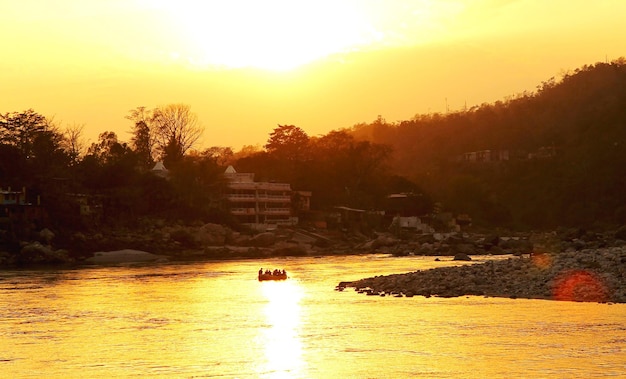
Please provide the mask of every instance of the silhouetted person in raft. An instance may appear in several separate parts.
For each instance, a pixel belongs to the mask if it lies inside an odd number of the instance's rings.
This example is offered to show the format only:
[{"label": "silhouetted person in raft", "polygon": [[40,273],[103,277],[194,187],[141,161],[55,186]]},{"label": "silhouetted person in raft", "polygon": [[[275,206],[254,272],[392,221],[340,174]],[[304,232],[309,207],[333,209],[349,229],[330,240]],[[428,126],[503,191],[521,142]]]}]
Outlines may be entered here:
[{"label": "silhouetted person in raft", "polygon": [[263,273],[263,269],[261,267],[258,273],[260,275],[264,274]]}]

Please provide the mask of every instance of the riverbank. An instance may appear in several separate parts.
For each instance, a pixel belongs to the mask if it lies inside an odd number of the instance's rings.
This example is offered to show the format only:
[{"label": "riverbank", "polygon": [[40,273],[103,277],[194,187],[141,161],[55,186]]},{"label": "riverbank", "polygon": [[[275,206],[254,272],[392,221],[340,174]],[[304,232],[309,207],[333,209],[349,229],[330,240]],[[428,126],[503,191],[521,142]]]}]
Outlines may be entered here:
[{"label": "riverbank", "polygon": [[626,303],[626,246],[595,249],[573,250],[549,253],[534,253],[530,255],[472,265],[439,268],[402,274],[372,277],[350,282],[340,282],[337,289],[342,290],[348,287],[369,295],[422,296],[456,297],[470,295],[479,296],[594,302]]},{"label": "riverbank", "polygon": [[[302,228],[282,228],[261,233],[241,233],[218,224],[174,225],[151,220],[131,229],[101,229],[91,233],[56,234],[46,229],[42,230],[35,241],[24,242],[14,252],[0,251],[0,267],[78,267],[86,265],[109,265],[135,263],[195,261],[243,259],[262,259],[290,256],[305,257],[318,256],[385,254],[392,256],[428,256],[470,261],[474,255],[511,255],[517,258],[487,265],[435,270],[431,272],[410,273],[402,277],[365,279],[361,282],[343,283],[340,287],[352,286],[374,294],[386,293],[407,296],[455,296],[472,295],[537,298],[569,298],[574,300],[626,302],[624,273],[621,268],[626,262],[626,255],[620,248],[626,247],[626,227],[606,232],[593,232],[580,229],[563,229],[549,233],[523,233],[497,230],[482,232],[477,231],[420,233],[404,231],[400,233],[379,232],[369,235],[343,230],[321,230]],[[564,289],[556,296],[555,291],[561,281],[574,288],[569,295]],[[589,285],[583,286],[565,276],[564,272],[577,272],[576,280]]]}]

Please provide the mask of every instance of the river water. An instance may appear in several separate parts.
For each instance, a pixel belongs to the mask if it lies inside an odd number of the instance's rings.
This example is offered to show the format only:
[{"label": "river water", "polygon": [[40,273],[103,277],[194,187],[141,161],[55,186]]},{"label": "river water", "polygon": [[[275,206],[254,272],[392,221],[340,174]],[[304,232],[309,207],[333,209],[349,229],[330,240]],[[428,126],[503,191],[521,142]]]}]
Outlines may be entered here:
[{"label": "river water", "polygon": [[[462,263],[456,262],[434,262],[432,257],[393,258],[381,255],[310,258],[295,258],[133,266],[88,267],[74,270],[36,271],[0,271],[0,378],[434,378],[559,378],[626,377],[626,305],[473,297],[447,298],[405,298],[366,296],[349,289],[339,293],[333,288],[340,281]],[[260,267],[286,269],[292,278],[283,282],[258,282],[255,275]]]}]

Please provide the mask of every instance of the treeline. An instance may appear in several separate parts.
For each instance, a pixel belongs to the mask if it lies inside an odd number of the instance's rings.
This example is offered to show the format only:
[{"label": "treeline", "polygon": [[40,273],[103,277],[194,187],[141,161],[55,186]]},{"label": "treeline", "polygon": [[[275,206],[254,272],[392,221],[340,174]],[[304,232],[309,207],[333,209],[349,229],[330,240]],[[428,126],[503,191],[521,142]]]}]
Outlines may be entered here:
[{"label": "treeline", "polygon": [[[214,156],[189,151],[202,132],[195,116],[185,104],[173,104],[150,110],[140,107],[130,112],[128,116],[132,123],[132,137],[129,143],[119,140],[116,133],[107,131],[100,134],[98,141],[86,146],[82,134],[83,125],[73,125],[63,128],[31,109],[25,111],[0,114],[0,186],[6,190],[9,186],[14,190],[27,189],[27,202],[34,204],[38,203],[46,209],[52,227],[63,229],[77,229],[93,227],[99,224],[131,225],[144,215],[172,219],[189,220],[195,218],[218,222],[228,222],[228,213],[217,199],[221,195],[222,172]],[[93,205],[100,207],[102,211],[97,221],[79,215],[79,204],[95,198]],[[172,167],[170,181],[149,172],[156,160],[165,160]]]},{"label": "treeline", "polygon": [[[559,226],[596,227],[626,223],[626,145],[626,60],[622,57],[616,61],[585,66],[567,74],[559,80],[552,78],[540,84],[535,92],[526,92],[494,104],[486,104],[446,114],[419,115],[410,120],[390,124],[380,117],[372,123],[355,125],[350,132],[355,138],[391,146],[393,150],[391,161],[396,173],[407,176],[438,198],[446,209],[469,213],[476,222],[488,225],[521,228],[551,228]],[[506,152],[508,160],[493,162],[469,162],[463,159],[464,154],[477,151]]]},{"label": "treeline", "polygon": [[[557,80],[553,78],[539,85],[536,91],[521,94],[505,100],[445,114],[416,115],[412,120],[388,123],[381,117],[371,123],[312,137],[296,125],[279,125],[273,129],[264,147],[247,146],[235,153],[231,148],[216,146],[198,151],[195,145],[203,130],[188,105],[175,104],[154,108],[138,107],[127,114],[131,135],[130,142],[121,141],[114,132],[104,131],[97,141],[86,147],[82,137],[82,126],[74,125],[62,128],[33,110],[0,114],[0,187],[28,188],[29,201],[33,203],[39,198],[56,226],[72,228],[89,227],[69,208],[76,207],[66,200],[67,194],[98,196],[104,205],[103,222],[119,225],[136,223],[141,217],[151,216],[174,220],[214,222],[234,225],[224,198],[223,171],[232,164],[238,172],[254,172],[258,181],[289,182],[294,190],[312,191],[312,209],[327,210],[339,205],[368,210],[392,209],[386,195],[400,192],[413,194],[409,201],[393,211],[408,214],[428,215],[435,208],[455,214],[467,213],[477,225],[518,228],[553,228],[559,226],[596,227],[626,223],[626,149],[626,59],[582,67]],[[150,172],[156,161],[163,161],[170,173],[167,180]],[[471,152],[490,152],[489,159],[473,159]]]},{"label": "treeline", "polygon": [[[318,138],[311,138],[301,129],[292,125],[280,125],[272,131],[264,148],[246,147],[235,153],[230,148],[214,146],[200,151],[193,148],[203,131],[189,107],[180,103],[152,109],[137,107],[127,115],[131,137],[129,142],[120,141],[115,132],[107,131],[100,134],[98,140],[86,147],[82,138],[82,126],[73,125],[63,129],[33,110],[0,114],[0,186],[28,189],[28,202],[40,202],[49,214],[53,225],[60,229],[77,229],[95,227],[102,223],[120,226],[132,226],[143,217],[156,217],[172,220],[214,222],[236,226],[224,199],[225,187],[222,174],[228,165],[234,165],[239,172],[255,172],[257,181],[276,181],[290,183],[293,190],[313,191],[312,209],[323,210],[339,205],[368,209],[381,209],[388,193],[400,191],[418,193],[422,192],[415,184],[393,174],[386,164],[391,153],[389,146],[365,141],[358,141],[346,131],[335,131]],[[96,221],[78,215],[79,203],[97,199],[93,205],[102,205],[102,213]],[[423,195],[409,206],[422,213],[430,211],[432,202]],[[168,171],[167,179],[154,174],[151,170],[157,161],[163,161]]]}]

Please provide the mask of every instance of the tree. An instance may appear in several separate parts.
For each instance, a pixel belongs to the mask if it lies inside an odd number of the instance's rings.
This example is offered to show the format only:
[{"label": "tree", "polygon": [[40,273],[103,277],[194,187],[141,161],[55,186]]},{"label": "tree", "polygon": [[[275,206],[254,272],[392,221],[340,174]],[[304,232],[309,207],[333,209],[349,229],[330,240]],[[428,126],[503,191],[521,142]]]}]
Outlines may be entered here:
[{"label": "tree", "polygon": [[68,158],[62,148],[62,134],[58,132],[52,121],[37,113],[32,108],[20,113],[16,112],[0,114],[0,143],[3,147],[3,155],[13,155],[12,159],[8,162],[14,169],[4,167],[0,169],[5,173],[14,172],[12,180],[21,182],[22,185],[32,183],[39,178],[62,173],[68,163]]},{"label": "tree", "polygon": [[190,106],[183,104],[170,104],[170,105],[159,107],[153,110],[150,120],[150,125],[154,130],[156,140],[156,144],[161,154],[163,160],[167,159],[173,162],[180,160],[183,156],[198,140],[203,133],[203,129],[198,123],[197,116],[190,111]]},{"label": "tree", "polygon": [[98,142],[94,143],[89,147],[88,151],[88,155],[93,157],[101,164],[105,164],[115,160],[114,155],[121,149],[116,145],[120,145],[118,138],[116,133],[111,131],[107,131],[99,134]]},{"label": "tree", "polygon": [[79,169],[85,181],[86,186],[99,190],[127,185],[135,179],[136,175],[135,168],[137,163],[135,154],[126,143],[119,142],[117,136],[114,132],[107,131],[100,134],[98,142],[93,144],[89,147],[87,156],[81,162]]},{"label": "tree", "polygon": [[62,146],[65,151],[70,159],[70,164],[73,166],[77,164],[80,156],[83,152],[84,148],[84,143],[82,139],[82,135],[84,127],[84,125],[74,124],[65,128],[64,137],[62,141]]},{"label": "tree", "polygon": [[351,134],[345,131],[333,131],[322,137],[313,139],[311,145],[311,161],[307,168],[307,177],[309,181],[302,187],[313,191],[315,195],[312,200],[316,207],[325,207],[340,204],[369,208],[375,206],[388,194],[384,184],[387,183],[387,174],[383,167],[391,151],[389,146],[365,141],[357,141]]},{"label": "tree", "polygon": [[213,146],[203,151],[202,154],[204,156],[212,159],[220,166],[224,166],[228,164],[233,161],[234,153],[230,147]]},{"label": "tree", "polygon": [[47,130],[48,122],[45,117],[37,113],[33,109],[29,109],[20,113],[16,112],[0,114],[0,142],[11,145],[16,146],[19,150],[24,158],[28,158],[32,151],[32,146],[37,135]]},{"label": "tree", "polygon": [[276,156],[281,159],[285,159],[289,161],[295,161],[302,160],[305,156],[308,149],[309,137],[301,128],[293,125],[278,125],[271,134],[265,147],[269,153]]},{"label": "tree", "polygon": [[151,120],[153,112],[142,106],[130,111],[128,116],[125,117],[134,122],[131,141],[132,147],[137,155],[139,160],[140,164],[147,168],[151,167],[154,163],[153,154],[156,141],[155,129],[150,127]]},{"label": "tree", "polygon": [[218,165],[213,157],[192,152],[182,158],[171,172],[170,181],[177,195],[175,201],[177,215],[187,220],[198,219],[208,222],[225,222],[227,213],[223,207],[223,194],[225,190],[225,184],[222,167]]},{"label": "tree", "polygon": [[63,142],[63,135],[53,127],[48,127],[47,129],[36,134],[32,142],[30,155],[28,159],[28,163],[32,173],[40,177],[48,177],[62,174],[70,163],[70,157],[64,150],[62,146]]}]

